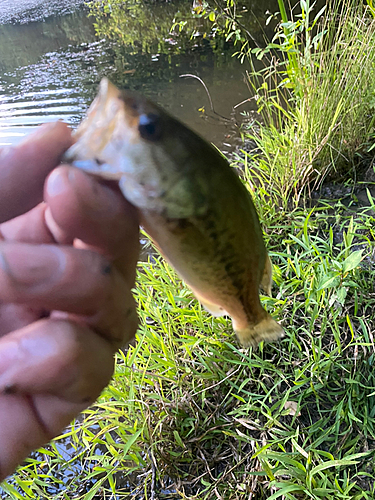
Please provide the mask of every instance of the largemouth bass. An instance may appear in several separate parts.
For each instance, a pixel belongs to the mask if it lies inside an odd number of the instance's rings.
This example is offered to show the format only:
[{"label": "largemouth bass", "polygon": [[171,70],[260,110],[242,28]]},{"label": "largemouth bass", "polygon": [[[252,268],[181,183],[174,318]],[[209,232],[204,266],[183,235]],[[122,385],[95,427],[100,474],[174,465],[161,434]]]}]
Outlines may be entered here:
[{"label": "largemouth bass", "polygon": [[234,329],[241,344],[245,346],[256,346],[261,340],[271,341],[283,336],[283,329],[262,307],[259,297],[259,285],[270,294],[272,279],[272,268],[263,240],[261,227],[250,194],[223,156],[211,145],[159,107],[143,97],[119,90],[107,80],[103,79],[97,96],[76,132],[76,142],[65,155],[76,166],[104,178],[117,179],[125,198],[139,209],[142,225],[163,255],[186,282],[207,310],[216,316],[231,315]]}]

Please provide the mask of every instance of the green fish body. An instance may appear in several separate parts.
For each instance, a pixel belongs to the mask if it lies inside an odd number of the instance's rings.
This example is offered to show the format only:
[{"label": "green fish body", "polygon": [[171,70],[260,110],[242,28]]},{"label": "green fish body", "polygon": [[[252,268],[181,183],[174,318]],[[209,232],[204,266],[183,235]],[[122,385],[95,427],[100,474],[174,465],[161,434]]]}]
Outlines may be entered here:
[{"label": "green fish body", "polygon": [[117,179],[125,198],[139,209],[142,225],[162,254],[186,282],[203,305],[215,316],[227,314],[232,318],[234,329],[242,346],[254,346],[263,340],[269,341],[279,339],[283,334],[283,330],[262,307],[259,297],[259,285],[270,294],[272,279],[272,267],[264,244],[258,216],[249,193],[227,161],[214,147],[156,105],[143,97],[119,90],[104,78],[97,96],[76,133],[76,142],[68,151],[66,156],[76,166],[106,178]]}]

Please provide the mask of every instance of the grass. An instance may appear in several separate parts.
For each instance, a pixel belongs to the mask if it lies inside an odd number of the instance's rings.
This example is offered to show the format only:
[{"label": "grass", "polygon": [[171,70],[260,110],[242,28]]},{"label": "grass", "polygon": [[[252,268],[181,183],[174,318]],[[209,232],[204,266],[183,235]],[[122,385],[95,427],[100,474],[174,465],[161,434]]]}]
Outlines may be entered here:
[{"label": "grass", "polygon": [[[267,185],[267,189],[275,203],[282,204],[285,210],[291,205],[297,205],[307,189],[319,187],[327,177],[338,179],[352,177],[372,146],[374,135],[375,81],[375,5],[373,0],[333,0],[318,8],[317,2],[310,0],[278,0],[279,13],[270,14],[266,22],[276,24],[273,38],[261,47],[243,23],[243,18],[235,0],[206,0],[197,15],[211,21],[215,33],[222,33],[239,48],[236,55],[244,62],[249,62],[251,69],[248,73],[249,89],[257,105],[258,116],[243,131],[244,139],[255,142],[255,147],[248,155],[254,170]],[[263,67],[259,71],[259,64],[256,59],[263,60]]]},{"label": "grass", "polygon": [[[283,0],[279,0],[281,20],[271,43],[264,49],[259,48],[251,49],[245,43],[238,55],[265,59],[265,65],[262,71],[254,71],[249,74],[249,81],[255,92],[260,119],[255,127],[251,123],[251,128],[244,136],[255,141],[257,149],[251,156],[251,161],[256,169],[264,176],[279,202],[292,197],[297,204],[306,186],[319,186],[327,176],[338,178],[352,173],[365,152],[374,127],[375,67],[375,21],[372,10],[356,0],[332,1],[318,12],[314,3],[307,0],[298,1],[301,15],[291,8],[288,16]],[[280,198],[277,193],[281,190],[290,194]]]},{"label": "grass", "polygon": [[[331,0],[324,3],[311,0],[277,0],[279,11],[274,14],[267,12],[266,25],[276,26],[271,41],[265,26],[261,27],[265,41],[263,45],[259,45],[259,36],[253,36],[250,25],[246,26],[245,10],[234,0],[205,0],[195,9],[197,17],[210,21],[213,35],[221,34],[238,48],[236,54],[242,62],[249,62],[251,70],[247,74],[250,94],[257,105],[258,117],[254,120],[253,114],[248,127],[243,130],[244,139],[255,142],[255,147],[248,155],[254,170],[267,184],[267,189],[275,203],[282,204],[284,209],[297,204],[308,189],[319,187],[326,178],[346,179],[356,174],[356,170],[367,155],[374,141],[375,79],[375,0]],[[262,69],[257,69],[260,65],[256,59],[263,61]]]},{"label": "grass", "polygon": [[[89,499],[157,498],[236,499],[375,499],[375,391],[374,310],[375,302],[373,264],[369,245],[373,241],[375,204],[354,214],[338,202],[309,209],[297,208],[287,215],[276,211],[269,215],[266,231],[267,243],[274,266],[274,297],[262,297],[265,306],[284,326],[287,336],[279,343],[261,346],[257,349],[241,349],[226,318],[213,318],[202,309],[189,290],[164,261],[157,257],[140,264],[135,295],[139,305],[140,325],[136,343],[118,354],[114,379],[97,404],[85,412],[83,420],[75,423],[67,433],[25,463],[5,486],[10,498]],[[266,203],[258,196],[256,202],[264,207]],[[62,444],[68,440],[68,452]],[[77,456],[69,455],[69,446]]]}]

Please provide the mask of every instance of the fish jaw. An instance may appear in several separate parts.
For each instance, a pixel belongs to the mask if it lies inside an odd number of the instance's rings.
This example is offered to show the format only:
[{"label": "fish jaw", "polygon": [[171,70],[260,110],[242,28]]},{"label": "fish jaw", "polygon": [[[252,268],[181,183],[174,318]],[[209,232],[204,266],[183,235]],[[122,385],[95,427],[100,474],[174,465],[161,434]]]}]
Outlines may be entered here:
[{"label": "fish jaw", "polygon": [[[89,108],[86,117],[81,123],[74,135],[75,142],[71,148],[65,153],[64,160],[89,173],[108,179],[120,181],[123,189],[126,185],[124,196],[132,203],[139,208],[144,208],[151,199],[158,199],[161,193],[156,178],[154,184],[149,177],[148,182],[143,182],[139,178],[150,162],[139,139],[137,131],[137,116],[125,109],[125,104],[120,91],[104,77],[100,84],[98,95]],[[131,150],[135,151],[135,160],[126,153]]]},{"label": "fish jaw", "polygon": [[[106,162],[105,158],[117,159],[119,148],[115,146],[121,137],[121,143],[127,143],[137,140],[132,127],[126,126],[127,122],[126,120],[120,91],[105,78],[103,78],[100,84],[99,91],[97,96],[92,103],[87,112],[86,118],[83,120],[74,134],[75,143],[65,154],[65,160],[72,162],[84,161],[87,162],[90,160],[97,166],[93,167],[94,173],[101,173],[104,177],[109,170],[120,179],[122,172],[117,160],[115,164]],[[89,167],[87,163],[86,167],[87,171]]]}]

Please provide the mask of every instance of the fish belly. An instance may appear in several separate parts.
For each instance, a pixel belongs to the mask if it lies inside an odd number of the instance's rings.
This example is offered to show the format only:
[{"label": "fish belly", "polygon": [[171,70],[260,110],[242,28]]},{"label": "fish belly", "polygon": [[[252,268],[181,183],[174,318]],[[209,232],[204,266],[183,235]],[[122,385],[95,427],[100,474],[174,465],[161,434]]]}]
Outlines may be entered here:
[{"label": "fish belly", "polygon": [[[221,242],[213,241],[202,223],[202,219],[177,219],[167,220],[162,216],[149,211],[142,211],[141,217],[142,225],[162,254],[189,286],[205,308],[215,316],[227,315],[231,316],[236,334],[243,345],[256,345],[262,340],[274,340],[280,337],[283,330],[262,307],[259,298],[259,286],[265,273],[269,273],[268,257],[263,246],[263,241],[257,242],[250,248],[236,248],[226,237],[225,230],[220,230]],[[257,246],[261,251],[256,251]]]}]

